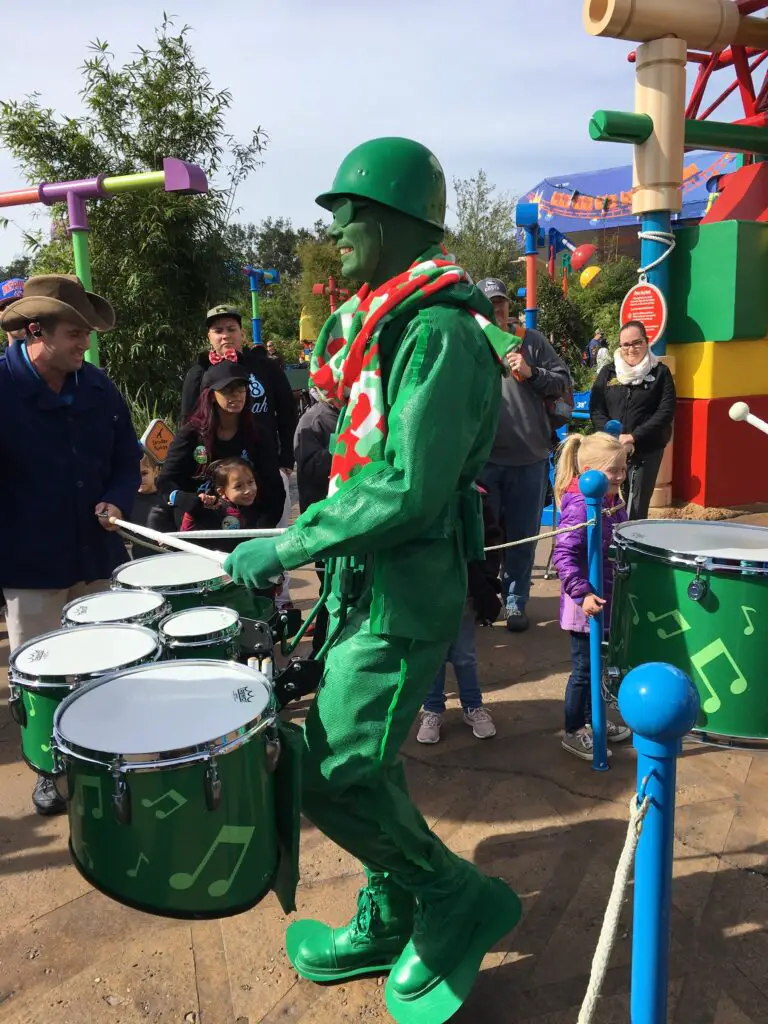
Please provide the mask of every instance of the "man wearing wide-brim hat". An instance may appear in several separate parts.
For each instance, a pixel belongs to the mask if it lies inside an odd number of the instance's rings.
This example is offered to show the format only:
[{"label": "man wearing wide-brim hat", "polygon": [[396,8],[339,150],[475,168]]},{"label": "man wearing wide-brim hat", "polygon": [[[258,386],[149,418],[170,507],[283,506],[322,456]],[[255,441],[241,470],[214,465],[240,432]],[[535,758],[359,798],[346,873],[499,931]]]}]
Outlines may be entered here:
[{"label": "man wearing wide-brim hat", "polygon": [[[84,594],[107,588],[112,570],[127,558],[125,548],[107,518],[130,508],[140,482],[140,449],[125,401],[105,373],[85,361],[91,330],[108,331],[115,326],[115,313],[108,300],[85,290],[76,276],[46,275],[28,278],[22,296],[0,312],[0,330],[24,330],[24,337],[11,346],[0,362],[0,456],[6,488],[0,507],[0,586],[6,595],[6,619],[11,651],[40,634],[60,628],[62,606]],[[49,779],[39,777],[33,798],[38,814],[53,814],[67,809]]]}]

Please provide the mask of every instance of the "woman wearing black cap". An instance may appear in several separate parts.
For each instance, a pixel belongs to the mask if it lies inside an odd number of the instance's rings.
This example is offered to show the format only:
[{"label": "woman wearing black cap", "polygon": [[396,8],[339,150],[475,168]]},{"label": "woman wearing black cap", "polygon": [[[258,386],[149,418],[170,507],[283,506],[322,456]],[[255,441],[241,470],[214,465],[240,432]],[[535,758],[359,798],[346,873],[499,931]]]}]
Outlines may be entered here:
[{"label": "woman wearing black cap", "polygon": [[200,396],[192,412],[178,432],[170,446],[157,483],[161,504],[172,509],[179,527],[185,512],[192,513],[202,505],[213,503],[213,495],[209,496],[207,469],[215,461],[230,457],[242,457],[251,463],[260,490],[257,500],[259,511],[257,527],[268,528],[277,526],[283,512],[284,490],[274,447],[266,437],[264,428],[256,419],[247,404],[247,374],[239,364],[225,359],[208,368],[202,376]]}]

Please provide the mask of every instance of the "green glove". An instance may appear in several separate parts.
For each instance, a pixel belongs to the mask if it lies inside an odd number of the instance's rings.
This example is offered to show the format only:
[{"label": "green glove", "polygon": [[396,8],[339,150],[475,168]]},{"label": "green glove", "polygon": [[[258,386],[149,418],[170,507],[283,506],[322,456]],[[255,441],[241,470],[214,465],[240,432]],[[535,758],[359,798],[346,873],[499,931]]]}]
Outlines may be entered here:
[{"label": "green glove", "polygon": [[277,555],[276,550],[278,538],[259,538],[239,544],[233,553],[229,555],[224,564],[224,570],[237,584],[249,586],[258,589],[265,589],[277,581],[284,572],[284,568]]}]

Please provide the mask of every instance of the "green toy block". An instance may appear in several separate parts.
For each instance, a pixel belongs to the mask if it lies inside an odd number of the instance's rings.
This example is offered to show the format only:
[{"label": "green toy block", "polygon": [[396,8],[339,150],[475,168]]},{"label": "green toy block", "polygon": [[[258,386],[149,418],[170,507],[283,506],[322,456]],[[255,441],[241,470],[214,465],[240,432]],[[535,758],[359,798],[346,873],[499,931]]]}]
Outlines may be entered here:
[{"label": "green toy block", "polygon": [[667,343],[761,339],[768,335],[768,224],[749,221],[727,221],[683,228],[675,232],[676,246],[670,257],[670,289]]}]

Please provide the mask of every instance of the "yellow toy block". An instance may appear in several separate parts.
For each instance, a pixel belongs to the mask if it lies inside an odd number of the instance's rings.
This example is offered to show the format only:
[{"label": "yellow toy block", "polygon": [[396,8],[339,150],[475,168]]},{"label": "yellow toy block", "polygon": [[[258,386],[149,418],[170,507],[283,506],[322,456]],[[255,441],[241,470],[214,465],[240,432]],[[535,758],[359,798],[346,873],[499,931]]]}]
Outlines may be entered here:
[{"label": "yellow toy block", "polygon": [[737,340],[725,342],[713,342],[709,341],[669,345],[666,350],[675,360],[674,378],[678,398],[699,399],[712,399],[759,395],[768,395],[768,339],[754,340]]}]

